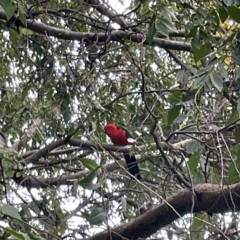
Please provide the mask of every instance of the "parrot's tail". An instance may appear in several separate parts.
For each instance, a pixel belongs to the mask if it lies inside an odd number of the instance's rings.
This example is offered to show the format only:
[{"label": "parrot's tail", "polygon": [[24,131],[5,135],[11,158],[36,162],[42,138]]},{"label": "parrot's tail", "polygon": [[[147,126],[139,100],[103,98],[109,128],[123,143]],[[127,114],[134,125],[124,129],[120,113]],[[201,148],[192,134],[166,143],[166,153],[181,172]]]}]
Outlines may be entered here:
[{"label": "parrot's tail", "polygon": [[142,179],[141,174],[140,176],[140,171],[135,157],[134,155],[124,154],[124,157],[126,161],[128,168],[129,173],[130,173],[138,179],[140,179],[138,180]]}]

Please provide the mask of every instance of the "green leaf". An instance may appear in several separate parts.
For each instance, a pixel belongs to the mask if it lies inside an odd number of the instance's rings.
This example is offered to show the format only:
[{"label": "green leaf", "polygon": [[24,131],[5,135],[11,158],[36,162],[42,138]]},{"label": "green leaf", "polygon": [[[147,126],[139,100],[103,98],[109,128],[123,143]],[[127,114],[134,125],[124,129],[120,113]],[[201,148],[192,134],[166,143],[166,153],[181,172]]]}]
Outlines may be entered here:
[{"label": "green leaf", "polygon": [[228,11],[229,14],[232,19],[238,23],[240,23],[240,9],[238,7],[231,5],[233,6],[229,6],[227,7]]},{"label": "green leaf", "polygon": [[228,71],[225,69],[224,64],[218,64],[218,69],[221,73],[221,74],[224,78],[228,78]]},{"label": "green leaf", "polygon": [[206,158],[205,158],[201,156],[200,157],[200,165],[202,169],[202,171],[207,173],[209,170],[209,166],[206,161]]},{"label": "green leaf", "polygon": [[0,207],[0,214],[2,215],[6,215],[14,218],[17,219],[21,220],[21,218],[17,209],[14,207],[10,205],[6,204],[1,204]]},{"label": "green leaf", "polygon": [[26,26],[26,15],[24,13],[20,12],[19,13],[19,18],[23,24],[24,25]]},{"label": "green leaf", "polygon": [[194,38],[196,36],[199,26],[197,26],[193,27],[187,34],[186,32],[186,38]]},{"label": "green leaf", "polygon": [[240,127],[236,128],[234,135],[235,137],[235,141],[238,142],[240,141]]},{"label": "green leaf", "polygon": [[201,48],[198,48],[193,45],[194,59],[196,63],[203,58],[209,54],[210,54],[211,50],[211,43],[206,43],[204,44],[203,44],[199,47]]},{"label": "green leaf", "polygon": [[239,119],[239,113],[237,109],[235,108],[233,108],[232,113],[230,117],[227,121],[225,126],[227,126],[234,122],[238,119]]},{"label": "green leaf", "polygon": [[17,7],[13,2],[14,1],[8,0],[1,0],[0,3],[0,4],[3,8],[5,12],[7,19],[8,20],[13,16]]},{"label": "green leaf", "polygon": [[180,91],[176,91],[172,93],[169,97],[169,103],[173,104],[178,103],[181,101],[182,97],[182,92]]},{"label": "green leaf", "polygon": [[172,22],[171,22],[166,19],[161,19],[161,23],[165,26],[166,26],[166,28],[175,32],[179,32],[178,31],[175,26],[174,26]]},{"label": "green leaf", "polygon": [[193,180],[195,184],[202,183],[206,180],[205,179],[203,173],[200,171],[196,171],[198,172],[195,172],[193,176]]},{"label": "green leaf", "polygon": [[199,33],[199,37],[210,42],[212,41],[212,35],[207,33],[204,31],[200,30]]},{"label": "green leaf", "polygon": [[38,205],[34,202],[30,202],[27,207],[28,207],[34,212],[38,215],[38,213],[39,215],[41,211]]},{"label": "green leaf", "polygon": [[209,75],[207,74],[205,74],[201,76],[196,78],[194,81],[194,88],[197,88],[207,81],[209,79]]},{"label": "green leaf", "polygon": [[195,75],[196,77],[200,77],[200,76],[208,74],[208,73],[212,72],[213,67],[210,65],[209,65],[204,68],[199,69]]},{"label": "green leaf", "polygon": [[26,13],[22,4],[18,1],[18,8],[20,13],[25,14],[26,14]]},{"label": "green leaf", "polygon": [[127,206],[127,202],[125,197],[124,196],[122,197],[121,198],[122,209],[121,212],[126,212]]},{"label": "green leaf", "polygon": [[201,146],[199,142],[199,141],[194,140],[194,141],[191,142],[187,144],[186,149],[186,150],[188,153],[192,153],[198,151],[198,150]]},{"label": "green leaf", "polygon": [[228,184],[232,184],[236,183],[240,181],[240,151],[239,149],[237,155],[237,159],[236,161],[231,163],[228,169],[228,171],[227,180],[226,180]]},{"label": "green leaf", "polygon": [[207,64],[209,65],[213,65],[215,69],[215,66],[216,64],[219,65],[218,62],[219,64],[219,59],[215,56],[211,56]]},{"label": "green leaf", "polygon": [[233,61],[239,64],[240,64],[240,56],[234,52],[232,52],[232,56],[231,57]]},{"label": "green leaf", "polygon": [[199,12],[202,16],[203,17],[205,18],[208,17],[208,14],[205,8],[200,7],[196,10],[198,10],[198,14]]},{"label": "green leaf", "polygon": [[5,231],[6,232],[11,234],[13,236],[18,238],[16,239],[23,240],[32,240],[32,238],[30,238],[27,234],[23,233],[19,232],[21,231],[16,231],[10,228],[3,228]]},{"label": "green leaf", "polygon": [[236,75],[237,79],[240,79],[240,67],[236,67],[236,72],[237,74]]},{"label": "green leaf", "polygon": [[13,45],[17,45],[20,39],[21,35],[19,34],[18,33],[18,32],[11,28],[9,29],[10,35],[10,39],[13,44]]},{"label": "green leaf", "polygon": [[179,115],[178,115],[174,121],[176,123],[182,123],[188,116],[181,114]]},{"label": "green leaf", "polygon": [[182,98],[182,101],[185,102],[195,99],[195,96],[197,92],[197,89],[192,89],[194,90],[190,90],[185,93]]},{"label": "green leaf", "polygon": [[209,219],[208,214],[206,213],[197,213],[194,218],[191,224],[190,230],[192,235],[193,239],[203,240],[206,238],[204,238],[202,233],[205,226],[205,224]]},{"label": "green leaf", "polygon": [[198,165],[200,157],[199,152],[194,152],[191,156],[188,162],[188,165],[191,173],[193,173],[196,169]]},{"label": "green leaf", "polygon": [[188,76],[184,70],[180,70],[177,74],[177,77],[181,83],[185,84],[188,83],[189,79],[188,81]]},{"label": "green leaf", "polygon": [[81,180],[77,183],[82,186],[85,189],[93,190],[98,188],[101,186],[97,183],[93,183],[93,180],[99,175],[101,171],[100,172],[100,167],[98,168],[93,171],[82,180]]},{"label": "green leaf", "polygon": [[[194,218],[194,220],[191,226],[191,230],[194,232],[199,231],[204,227],[204,222],[199,219],[198,219]],[[199,218],[200,213],[199,215],[198,213],[198,218]]]},{"label": "green leaf", "polygon": [[168,29],[161,23],[163,22],[157,21],[156,20],[155,26],[157,31],[164,36],[169,37]]},{"label": "green leaf", "polygon": [[172,124],[175,119],[176,119],[180,112],[181,108],[181,107],[180,105],[176,105],[170,109],[167,113],[167,118],[166,123],[168,126]]},{"label": "green leaf", "polygon": [[146,38],[147,42],[150,44],[151,44],[154,36],[156,32],[155,22],[156,20],[156,16],[154,13],[151,19],[150,26],[149,24],[148,32]]},{"label": "green leaf", "polygon": [[213,85],[219,92],[221,92],[223,88],[223,82],[219,75],[214,71],[210,74],[210,78]]},{"label": "green leaf", "polygon": [[218,12],[222,23],[226,22],[225,21],[228,17],[228,12],[226,8],[222,6],[219,7],[219,12]]},{"label": "green leaf", "polygon": [[237,104],[237,110],[239,114],[240,112],[240,101],[238,101]]},{"label": "green leaf", "polygon": [[[88,210],[88,212],[84,212],[82,215],[88,220],[90,224],[95,225],[99,225],[103,223],[103,222],[106,223],[107,219],[107,212],[102,208],[95,207],[93,208]],[[90,215],[89,213],[90,210]]]},{"label": "green leaf", "polygon": [[54,205],[54,211],[58,217],[59,219],[63,219],[65,216],[65,215],[61,207],[61,205],[57,200]]},{"label": "green leaf", "polygon": [[196,37],[194,37],[191,42],[192,47],[194,48],[194,47],[198,49],[200,49],[201,45],[201,43],[198,36]]},{"label": "green leaf", "polygon": [[95,170],[95,169],[99,168],[99,165],[95,162],[97,161],[87,158],[78,158],[79,161],[87,168],[91,171]]},{"label": "green leaf", "polygon": [[170,8],[165,6],[163,9],[163,16],[164,16],[168,19],[173,19],[178,22],[179,20],[176,16],[174,12],[175,11],[171,11]]},{"label": "green leaf", "polygon": [[217,10],[214,10],[209,13],[211,21],[218,29],[220,22],[219,17],[216,11]]}]

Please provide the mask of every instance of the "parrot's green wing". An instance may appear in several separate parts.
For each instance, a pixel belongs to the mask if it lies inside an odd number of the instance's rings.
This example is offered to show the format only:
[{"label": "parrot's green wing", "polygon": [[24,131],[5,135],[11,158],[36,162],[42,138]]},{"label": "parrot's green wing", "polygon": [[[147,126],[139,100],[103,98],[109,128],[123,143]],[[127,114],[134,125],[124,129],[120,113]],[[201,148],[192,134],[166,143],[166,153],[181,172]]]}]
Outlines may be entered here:
[{"label": "parrot's green wing", "polygon": [[134,139],[134,136],[130,130],[125,127],[117,125],[117,128],[125,130],[127,137],[128,138]]}]

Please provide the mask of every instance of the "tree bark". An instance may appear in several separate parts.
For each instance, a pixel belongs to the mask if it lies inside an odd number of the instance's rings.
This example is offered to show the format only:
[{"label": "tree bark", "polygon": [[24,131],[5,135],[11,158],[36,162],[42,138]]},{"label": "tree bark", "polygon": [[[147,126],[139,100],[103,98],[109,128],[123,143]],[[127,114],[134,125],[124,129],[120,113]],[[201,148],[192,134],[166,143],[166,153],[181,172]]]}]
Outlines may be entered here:
[{"label": "tree bark", "polygon": [[190,189],[185,189],[173,195],[169,198],[165,200],[159,205],[150,210],[133,220],[111,229],[110,231],[102,231],[88,239],[95,240],[99,239],[104,240],[136,239],[140,237],[144,238],[149,236],[166,226],[175,220],[189,213],[196,213],[204,211],[210,214],[213,213],[222,213],[230,211],[238,211],[240,208],[240,183],[221,187],[221,186],[214,184],[199,184],[194,187],[194,192]]}]

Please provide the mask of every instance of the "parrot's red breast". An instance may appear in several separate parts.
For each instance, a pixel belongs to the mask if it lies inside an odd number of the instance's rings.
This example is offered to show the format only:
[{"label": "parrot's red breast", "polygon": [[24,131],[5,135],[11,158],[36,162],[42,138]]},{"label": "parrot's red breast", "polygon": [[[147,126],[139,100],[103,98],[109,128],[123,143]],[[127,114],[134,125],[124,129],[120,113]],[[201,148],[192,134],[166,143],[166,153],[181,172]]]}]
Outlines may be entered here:
[{"label": "parrot's red breast", "polygon": [[105,133],[110,137],[113,144],[123,146],[129,145],[133,145],[134,144],[133,142],[129,142],[128,139],[126,131],[123,128],[119,127],[112,123],[108,123],[104,128]]}]

